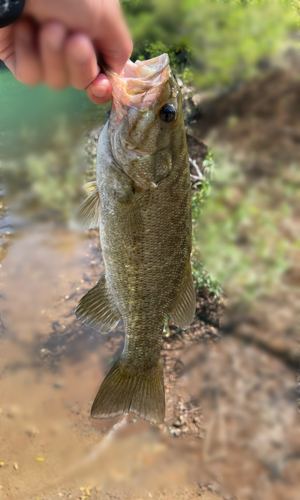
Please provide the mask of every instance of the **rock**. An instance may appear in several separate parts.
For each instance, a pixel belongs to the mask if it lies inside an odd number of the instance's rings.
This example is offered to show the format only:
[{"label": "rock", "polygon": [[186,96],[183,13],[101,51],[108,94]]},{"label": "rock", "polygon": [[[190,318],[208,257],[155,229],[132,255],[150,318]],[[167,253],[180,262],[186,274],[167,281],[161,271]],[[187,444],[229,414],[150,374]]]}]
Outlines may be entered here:
[{"label": "rock", "polygon": [[59,381],[56,381],[53,385],[54,388],[59,389],[63,389],[65,386],[64,382],[57,380]]},{"label": "rock", "polygon": [[10,418],[14,418],[20,415],[21,412],[20,407],[16,406],[18,405],[14,405],[10,407],[7,412],[7,416]]}]

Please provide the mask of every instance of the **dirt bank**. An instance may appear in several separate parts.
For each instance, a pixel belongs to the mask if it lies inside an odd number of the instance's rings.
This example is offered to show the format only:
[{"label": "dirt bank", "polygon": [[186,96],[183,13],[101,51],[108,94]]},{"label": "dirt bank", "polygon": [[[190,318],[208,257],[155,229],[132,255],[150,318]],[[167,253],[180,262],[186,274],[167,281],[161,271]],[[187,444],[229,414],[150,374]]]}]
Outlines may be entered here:
[{"label": "dirt bank", "polygon": [[[97,230],[80,234],[51,224],[35,224],[11,237],[3,230],[5,245],[0,272],[1,309],[0,360],[0,499],[10,500],[27,499],[53,500],[59,498],[123,499],[234,500],[299,500],[300,461],[299,416],[297,412],[297,397],[300,379],[297,375],[299,292],[298,252],[294,252],[282,285],[249,305],[243,302],[231,304],[230,296],[223,296],[217,301],[203,289],[197,292],[197,315],[191,327],[183,332],[169,323],[162,344],[167,410],[165,423],[156,428],[130,415],[115,434],[108,434],[122,418],[100,421],[91,420],[89,414],[92,401],[105,374],[124,346],[122,325],[106,337],[76,322],[73,311],[80,297],[94,285],[103,269]],[[238,154],[246,174],[241,193],[245,193],[250,182],[260,187],[260,178],[276,177],[281,185],[286,177],[285,163],[299,161],[299,83],[293,71],[280,70],[198,107],[194,105],[193,115],[188,122],[188,140],[190,155],[201,167],[208,148],[217,143],[230,147],[232,159]],[[280,228],[282,236],[294,242],[299,210],[293,190],[291,197],[293,208],[288,222]],[[96,130],[87,139],[87,179],[93,178],[98,134]],[[289,182],[298,183],[298,170],[288,169]],[[269,190],[274,209],[278,202],[278,191]],[[238,244],[245,245],[245,238],[237,238]]]}]

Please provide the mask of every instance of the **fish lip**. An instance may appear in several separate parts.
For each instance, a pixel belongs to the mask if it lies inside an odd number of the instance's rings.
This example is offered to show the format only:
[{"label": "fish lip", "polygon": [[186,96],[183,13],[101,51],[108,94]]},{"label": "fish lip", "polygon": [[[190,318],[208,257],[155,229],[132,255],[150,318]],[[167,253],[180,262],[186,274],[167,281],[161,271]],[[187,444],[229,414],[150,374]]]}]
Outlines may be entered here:
[{"label": "fish lip", "polygon": [[150,60],[133,62],[129,60],[120,75],[104,64],[104,70],[112,86],[112,108],[111,121],[120,124],[126,114],[127,105],[140,111],[144,108],[146,110],[152,107],[158,100],[161,90],[172,76],[169,60],[169,56],[166,53]]},{"label": "fish lip", "polygon": [[143,102],[154,102],[159,90],[171,76],[171,71],[169,63],[169,58],[168,54],[163,54],[155,58],[145,61],[137,61],[134,63],[128,60],[121,74],[118,74],[106,65],[104,65],[104,71],[111,83],[113,91],[113,102],[120,104],[124,107],[124,105],[131,105],[140,108]]},{"label": "fish lip", "polygon": [[[118,74],[105,63],[103,64],[104,70],[108,77],[116,78],[119,80],[137,80],[142,82],[146,82],[155,78],[159,75],[168,67],[170,62],[168,54],[165,53],[146,61],[141,61],[137,60],[134,64],[131,60],[128,60],[121,74]],[[126,76],[126,69],[133,68],[137,69],[141,66],[149,67],[157,65],[156,64],[160,65],[157,69],[146,75],[137,77],[131,76]]]}]

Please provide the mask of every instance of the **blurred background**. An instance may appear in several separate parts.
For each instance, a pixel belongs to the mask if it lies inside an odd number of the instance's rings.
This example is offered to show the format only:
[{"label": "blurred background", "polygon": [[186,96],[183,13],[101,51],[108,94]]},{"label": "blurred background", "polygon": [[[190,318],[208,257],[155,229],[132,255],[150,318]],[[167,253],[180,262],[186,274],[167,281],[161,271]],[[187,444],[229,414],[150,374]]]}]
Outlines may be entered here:
[{"label": "blurred background", "polygon": [[72,221],[76,207],[84,197],[81,186],[94,178],[98,136],[109,115],[109,106],[93,105],[82,92],[71,89],[55,93],[42,86],[31,90],[15,80],[0,61],[0,499],[52,500],[58,498],[124,499],[245,500],[299,500],[300,456],[299,400],[300,396],[299,345],[300,279],[300,2],[296,0],[163,0],[123,0],[122,4],[134,38],[133,60],[150,58],[167,51],[182,90],[191,168],[193,207],[193,271],[197,293],[197,315],[189,329],[181,332],[169,320],[162,343],[167,409],[165,423],[157,428],[131,416],[93,422],[89,416],[91,404],[105,374],[122,350],[124,334],[122,324],[107,337],[79,324],[72,313],[80,297],[92,287],[104,270],[98,232],[75,230]]}]

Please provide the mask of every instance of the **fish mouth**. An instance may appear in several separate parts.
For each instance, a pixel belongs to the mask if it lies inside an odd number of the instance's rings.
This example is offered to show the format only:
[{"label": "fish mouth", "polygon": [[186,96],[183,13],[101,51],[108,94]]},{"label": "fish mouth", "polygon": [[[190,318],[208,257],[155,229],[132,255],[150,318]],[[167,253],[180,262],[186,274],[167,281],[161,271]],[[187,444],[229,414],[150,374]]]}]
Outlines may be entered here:
[{"label": "fish mouth", "polygon": [[169,64],[169,58],[168,54],[163,54],[150,60],[142,61],[138,60],[134,63],[128,60],[121,74],[117,74],[111,69],[106,66],[105,72],[112,85],[113,93],[113,104],[119,118],[123,117],[125,113],[124,107],[129,106],[133,106],[141,109],[145,109],[155,102],[162,86],[167,82],[171,75],[171,70]]}]

